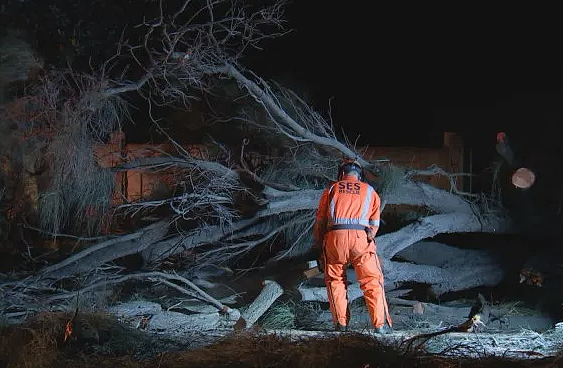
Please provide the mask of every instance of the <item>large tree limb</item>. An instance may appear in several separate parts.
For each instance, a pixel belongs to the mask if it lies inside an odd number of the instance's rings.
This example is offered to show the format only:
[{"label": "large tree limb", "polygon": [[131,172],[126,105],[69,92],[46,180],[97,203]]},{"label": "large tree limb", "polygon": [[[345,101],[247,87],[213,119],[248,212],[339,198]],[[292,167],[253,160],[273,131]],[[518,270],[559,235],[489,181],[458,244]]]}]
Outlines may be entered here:
[{"label": "large tree limb", "polygon": [[40,274],[40,277],[51,278],[56,278],[70,275],[94,269],[98,266],[118,258],[138,252],[143,250],[164,237],[170,225],[168,218],[148,226],[135,233],[126,235],[122,237],[113,239],[91,246],[80,252],[58,263],[43,269]]},{"label": "large tree limb", "polygon": [[[391,261],[387,259],[382,259],[385,284],[388,294],[405,282],[416,282],[432,285],[434,291],[438,293],[463,290],[478,286],[494,286],[504,277],[504,269],[493,251],[469,249],[463,249],[436,242],[421,241],[397,254],[401,262]],[[306,285],[298,288],[304,301],[328,301],[325,288]],[[354,300],[362,295],[355,272],[351,267],[346,270],[346,278],[350,284],[348,288],[348,300]]]},{"label": "large tree limb", "polygon": [[[408,204],[430,206],[435,210],[454,211],[453,213],[427,217],[396,232],[376,237],[380,254],[388,259],[401,250],[418,241],[442,233],[467,232],[477,231],[490,232],[502,232],[507,230],[507,225],[504,219],[493,216],[481,217],[476,207],[472,204],[459,197],[442,190],[423,184],[412,184],[407,182],[404,188],[386,197],[388,204]],[[253,218],[237,221],[227,228],[216,226],[198,229],[198,231],[188,235],[175,237],[168,240],[157,243],[143,251],[143,258],[149,263],[183,251],[183,250],[217,242],[227,236],[236,237],[237,231],[253,226],[262,218],[285,213],[303,210],[316,210],[323,190],[303,190],[298,191],[278,193],[279,197],[269,202],[265,209],[258,211]]]},{"label": "large tree limb", "polygon": [[[113,239],[91,246],[59,263],[44,269],[42,275],[48,277],[57,277],[62,274],[71,274],[85,271],[115,259],[128,255],[141,252],[145,261],[150,263],[158,259],[163,259],[167,257],[201,245],[215,243],[226,237],[231,236],[238,231],[253,225],[263,218],[286,212],[291,212],[314,208],[317,206],[321,191],[315,190],[305,190],[293,192],[284,193],[282,198],[282,192],[276,191],[281,199],[269,203],[265,209],[260,211],[252,218],[234,222],[230,227],[215,225],[201,228],[186,236],[177,236],[166,240],[162,240],[167,231],[169,225],[166,219],[137,232]],[[160,232],[155,232],[155,229],[160,229]]]},{"label": "large tree limb", "polygon": [[[456,267],[448,267],[444,268],[430,265],[420,265],[404,262],[398,262],[382,259],[384,273],[385,289],[391,291],[398,287],[403,283],[408,282],[414,282],[432,285],[433,291],[439,295],[446,292],[465,290],[475,287],[482,286],[493,286],[499,283],[504,277],[504,270],[500,265],[494,262],[483,264],[474,264],[469,259],[467,265]],[[313,301],[328,302],[326,287],[320,286],[316,287],[306,286],[301,286],[298,290],[303,301]],[[351,301],[363,296],[358,283],[356,282],[348,285],[348,300]]]},{"label": "large tree limb", "polygon": [[509,230],[505,220],[492,215],[483,217],[476,213],[470,212],[456,212],[425,217],[395,232],[379,236],[376,240],[378,248],[378,253],[384,258],[389,259],[402,250],[418,241],[444,233],[485,232],[491,232],[500,233]]},{"label": "large tree limb", "polygon": [[497,264],[494,260],[496,257],[495,250],[483,249],[465,249],[433,241],[420,241],[396,254],[394,257],[402,261],[433,266],[450,268],[467,265],[488,264],[492,263]]},{"label": "large tree limb", "polygon": [[474,204],[460,196],[449,192],[445,190],[437,188],[425,183],[405,179],[405,180],[396,186],[393,191],[383,198],[387,204],[405,204],[410,205],[423,206],[437,213],[464,212],[470,213],[478,211]]},{"label": "large tree limb", "polygon": [[433,289],[438,295],[446,292],[464,290],[479,286],[493,286],[498,284],[503,278],[505,274],[502,266],[497,263],[492,261],[485,264],[474,264],[469,258],[466,265],[453,267],[441,267],[425,265],[419,265],[406,262],[396,262],[385,259],[382,259],[385,280],[385,284],[391,286],[391,284],[396,285],[405,282],[415,282],[428,284],[432,285]]}]

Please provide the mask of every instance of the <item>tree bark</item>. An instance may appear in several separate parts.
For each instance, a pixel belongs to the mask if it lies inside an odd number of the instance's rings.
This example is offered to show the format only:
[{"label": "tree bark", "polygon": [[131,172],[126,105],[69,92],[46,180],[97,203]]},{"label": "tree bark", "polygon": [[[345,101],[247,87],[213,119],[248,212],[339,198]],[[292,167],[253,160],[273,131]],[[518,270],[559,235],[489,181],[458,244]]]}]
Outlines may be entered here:
[{"label": "tree bark", "polygon": [[44,268],[41,272],[41,277],[50,278],[58,278],[62,276],[67,276],[94,269],[103,264],[127,255],[133,254],[142,251],[165,236],[170,225],[169,219],[165,219],[153,224],[134,233],[110,240],[91,246],[59,263]]},{"label": "tree bark", "polygon": [[[300,294],[302,302],[306,302],[313,301],[329,303],[326,287],[315,287],[299,286],[298,290]],[[363,292],[360,288],[359,283],[353,283],[347,286],[347,294],[348,302],[351,302],[359,298],[363,297]]]},{"label": "tree bark", "polygon": [[283,289],[276,281],[266,280],[263,288],[258,296],[241,314],[241,319],[245,322],[242,322],[246,328],[252,327],[256,322],[271,306],[283,293]]},{"label": "tree bark", "polygon": [[405,179],[395,187],[393,191],[382,198],[387,204],[404,204],[425,207],[436,213],[472,212],[477,212],[472,203],[460,196],[439,188],[437,188],[423,182]]},{"label": "tree bark", "polygon": [[481,232],[486,232],[501,233],[509,230],[508,225],[505,219],[494,216],[488,216],[482,217],[472,211],[467,212],[459,212],[442,214],[425,217],[412,224],[406,226],[395,232],[383,235],[376,238],[376,242],[378,249],[378,253],[384,258],[389,259],[402,250],[419,241],[424,239],[433,237],[439,234],[448,233]]},{"label": "tree bark", "polygon": [[503,279],[505,274],[504,270],[500,265],[495,263],[487,264],[470,264],[459,267],[452,267],[442,268],[434,266],[420,265],[404,262],[394,262],[389,260],[383,259],[382,260],[384,270],[385,284],[390,287],[407,282],[412,282],[423,283],[432,285],[433,290],[439,295],[447,292],[464,290],[479,286],[492,286],[496,285]]}]

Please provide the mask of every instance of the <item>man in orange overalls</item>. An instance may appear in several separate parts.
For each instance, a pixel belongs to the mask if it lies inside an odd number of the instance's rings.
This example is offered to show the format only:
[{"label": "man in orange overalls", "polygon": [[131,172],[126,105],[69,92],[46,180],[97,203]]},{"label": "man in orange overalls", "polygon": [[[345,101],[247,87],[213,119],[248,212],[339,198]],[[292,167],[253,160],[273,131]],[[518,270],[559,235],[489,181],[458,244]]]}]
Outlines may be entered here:
[{"label": "man in orange overalls", "polygon": [[347,296],[347,287],[346,268],[350,262],[356,272],[373,325],[377,333],[386,333],[391,331],[392,323],[385,298],[383,274],[379,260],[376,254],[375,236],[379,227],[380,217],[380,197],[370,185],[362,181],[363,169],[357,161],[347,160],[340,167],[338,181],[324,191],[319,204],[314,229],[314,244],[320,269],[324,271],[330,308],[336,330],[346,330],[350,319]]}]

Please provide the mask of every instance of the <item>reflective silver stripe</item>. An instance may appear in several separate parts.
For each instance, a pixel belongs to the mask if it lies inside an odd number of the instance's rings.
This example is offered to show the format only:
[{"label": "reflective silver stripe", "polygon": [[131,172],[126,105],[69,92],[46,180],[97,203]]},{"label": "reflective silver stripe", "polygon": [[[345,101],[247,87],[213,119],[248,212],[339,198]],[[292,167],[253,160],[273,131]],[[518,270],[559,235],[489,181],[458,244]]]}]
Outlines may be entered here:
[{"label": "reflective silver stripe", "polygon": [[[333,225],[354,224],[362,225],[367,227],[371,225],[374,226],[379,226],[379,220],[376,220],[377,224],[374,225],[371,221],[368,220],[369,210],[371,201],[374,191],[373,187],[370,185],[368,185],[367,193],[362,206],[360,218],[335,218],[335,201],[334,196],[331,201],[330,206],[329,226]],[[336,183],[330,188],[329,194],[331,193]]]},{"label": "reflective silver stripe", "polygon": [[369,204],[370,204],[373,192],[373,188],[369,184],[367,192],[366,197],[364,201],[360,218],[360,221],[366,221],[367,223],[368,218]]},{"label": "reflective silver stripe", "polygon": [[362,225],[366,227],[370,225],[368,220],[362,220],[355,218],[337,218],[330,224],[334,225],[355,224]]},{"label": "reflective silver stripe", "polygon": [[[336,219],[335,218],[335,201],[334,196],[333,196],[330,203],[330,210],[329,217],[330,221],[329,222],[330,224],[334,224]],[[334,188],[337,183],[336,183],[332,185],[329,191],[329,199]]]},{"label": "reflective silver stripe", "polygon": [[370,220],[369,223],[370,226],[380,226],[380,220]]},{"label": "reflective silver stripe", "polygon": [[386,299],[384,284],[383,280],[383,272],[380,261],[376,251],[374,255],[376,260],[376,266],[378,267],[381,277],[380,279],[379,277],[379,284],[381,288],[382,292],[382,296],[381,301],[383,303],[384,309],[384,317],[386,321],[384,321],[383,320],[383,325],[387,322],[390,328],[391,327],[393,326],[392,320],[389,314],[388,309],[388,305]]}]

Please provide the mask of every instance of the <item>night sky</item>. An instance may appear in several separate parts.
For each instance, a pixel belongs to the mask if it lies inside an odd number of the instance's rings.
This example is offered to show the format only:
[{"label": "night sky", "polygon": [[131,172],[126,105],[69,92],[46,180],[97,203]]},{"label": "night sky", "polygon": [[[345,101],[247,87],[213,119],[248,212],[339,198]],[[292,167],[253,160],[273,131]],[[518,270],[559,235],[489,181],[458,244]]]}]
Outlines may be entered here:
[{"label": "night sky", "polygon": [[514,141],[522,141],[534,145],[557,145],[554,129],[561,121],[563,59],[561,53],[563,35],[559,20],[549,18],[554,10],[514,7],[499,9],[471,7],[446,8],[414,7],[398,4],[394,7],[378,5],[371,9],[354,6],[344,7],[342,2],[309,1],[293,1],[287,8],[288,25],[294,32],[280,39],[267,43],[264,51],[251,55],[246,61],[255,70],[288,83],[299,92],[306,92],[317,109],[327,116],[329,100],[332,96],[332,116],[337,127],[343,127],[352,140],[360,133],[360,142],[375,145],[407,145],[430,146],[438,144],[444,130],[462,133],[469,144],[479,147],[484,144],[494,145],[496,131],[505,130]]},{"label": "night sky", "polygon": [[[479,6],[460,3],[430,5],[417,1],[417,5],[398,3],[333,2],[318,0],[293,0],[286,7],[287,28],[293,29],[292,33],[263,44],[264,51],[248,52],[242,63],[263,76],[275,79],[302,95],[312,103],[316,110],[327,116],[331,100],[333,122],[339,132],[343,129],[352,142],[359,136],[358,144],[389,145],[440,146],[443,131],[461,132],[471,147],[494,146],[496,131],[505,130],[513,142],[534,146],[559,147],[559,136],[554,132],[562,120],[563,30],[557,8],[529,4],[506,7]],[[41,30],[39,44],[52,43],[54,48],[58,42],[55,29],[62,26],[60,20],[47,20],[45,14],[53,18],[52,4],[56,3],[67,12],[63,18],[70,34],[74,23],[85,19],[92,24],[93,37],[106,38],[118,37],[122,25],[115,26],[113,36],[108,26],[123,22],[135,25],[143,15],[130,9],[131,0],[123,0],[120,13],[106,11],[105,0],[91,2],[62,0],[50,2],[9,0],[10,7],[0,6],[0,22],[14,26],[29,25]],[[260,6],[275,0],[245,0]],[[155,3],[147,0],[144,5]]]}]

